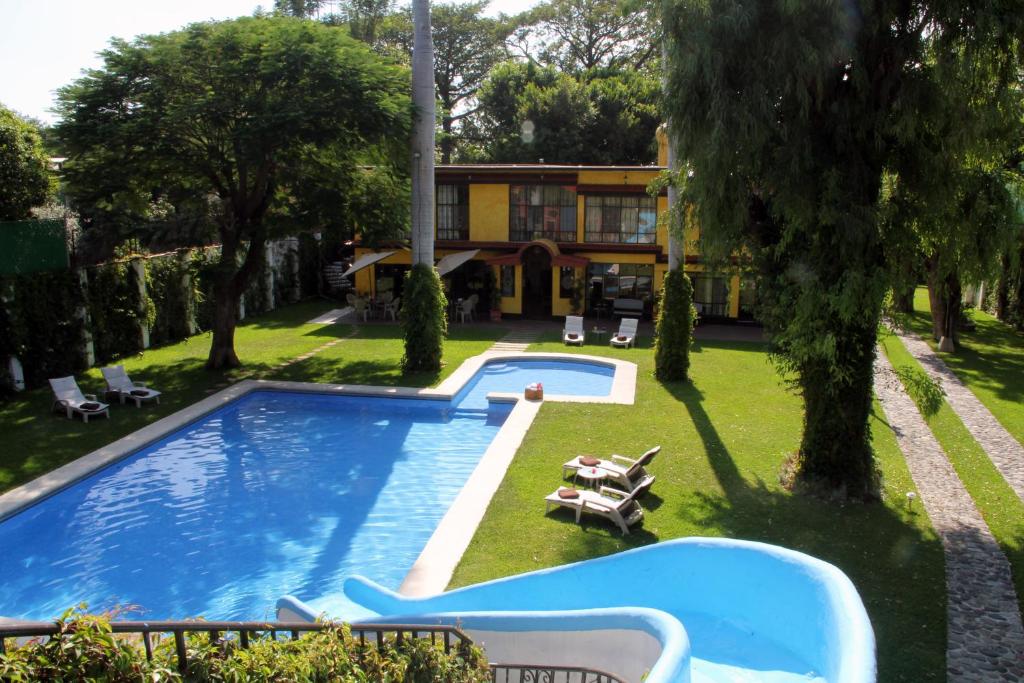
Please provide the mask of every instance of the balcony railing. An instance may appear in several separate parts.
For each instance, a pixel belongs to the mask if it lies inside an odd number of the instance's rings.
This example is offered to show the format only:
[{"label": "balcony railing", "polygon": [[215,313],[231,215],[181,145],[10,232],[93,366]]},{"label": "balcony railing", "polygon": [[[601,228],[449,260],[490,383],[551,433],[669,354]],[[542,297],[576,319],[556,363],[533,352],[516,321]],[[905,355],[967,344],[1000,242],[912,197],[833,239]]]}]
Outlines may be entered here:
[{"label": "balcony railing", "polygon": [[[315,632],[336,628],[336,624],[317,622],[124,621],[113,621],[109,623],[112,633],[134,636],[143,642],[147,659],[152,661],[155,647],[165,635],[169,634],[174,638],[177,669],[183,674],[187,673],[189,665],[186,633],[205,633],[213,646],[229,641],[246,650],[251,643],[260,639],[278,640],[280,634],[297,640],[303,632]],[[454,645],[460,648],[473,644],[473,640],[458,627],[441,625],[403,624],[363,624],[350,627],[351,639],[363,647],[368,642],[379,645],[388,642],[400,643],[407,639],[428,638],[435,646],[440,641],[447,654]],[[495,683],[623,683],[618,677],[601,671],[577,667],[532,665],[528,664],[490,664],[491,680]],[[0,655],[6,654],[5,638],[41,638],[67,635],[61,624],[50,622],[0,622]]]},{"label": "balcony railing", "polygon": [[[133,635],[142,640],[147,659],[152,661],[154,645],[166,634],[171,634],[174,638],[177,667],[184,674],[188,669],[186,633],[205,633],[214,645],[230,640],[246,650],[252,641],[262,638],[278,639],[278,633],[297,640],[302,632],[313,632],[336,628],[336,624],[316,622],[226,622],[204,621],[111,621],[110,625],[112,633]],[[350,629],[352,638],[364,646],[368,640],[379,644],[390,641],[400,643],[407,638],[429,638],[435,645],[440,638],[446,653],[450,651],[453,644],[472,645],[472,640],[457,627],[439,625],[363,624]],[[0,622],[0,655],[6,654],[4,639],[50,637],[63,635],[62,624],[46,622]]]},{"label": "balcony railing", "polygon": [[491,664],[492,679],[493,683],[624,683],[620,679],[611,674],[595,670],[576,667],[553,667],[523,664]]},{"label": "balcony railing", "polygon": [[534,230],[518,228],[510,228],[509,236],[509,240],[513,242],[527,242],[539,239],[546,239],[558,242],[576,242],[576,234],[575,230]]}]

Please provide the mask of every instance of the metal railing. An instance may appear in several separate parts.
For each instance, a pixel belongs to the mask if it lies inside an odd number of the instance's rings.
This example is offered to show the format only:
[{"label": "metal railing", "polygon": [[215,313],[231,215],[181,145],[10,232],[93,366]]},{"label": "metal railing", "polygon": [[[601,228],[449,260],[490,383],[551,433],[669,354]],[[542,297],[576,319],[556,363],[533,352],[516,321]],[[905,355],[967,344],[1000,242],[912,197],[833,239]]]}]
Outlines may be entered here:
[{"label": "metal railing", "polygon": [[596,670],[577,667],[557,666],[545,666],[525,664],[491,664],[491,678],[494,683],[625,683],[612,674]]},{"label": "metal railing", "polygon": [[[288,634],[291,639],[298,639],[303,632],[315,632],[337,628],[337,624],[316,622],[146,621],[110,621],[109,625],[113,633],[134,635],[142,639],[147,659],[152,661],[155,635],[158,639],[165,634],[173,634],[178,669],[184,674],[188,669],[186,633],[206,633],[214,646],[229,640],[246,650],[252,641],[262,637],[277,640],[279,634]],[[473,641],[458,627],[439,625],[381,624],[364,624],[350,628],[352,640],[364,646],[369,640],[381,644],[390,641],[398,644],[407,638],[415,639],[429,635],[431,642],[436,645],[440,637],[446,653],[450,652],[454,640],[458,646],[471,645]],[[64,634],[63,624],[48,622],[0,622],[0,654],[6,654],[4,639],[50,637]],[[237,642],[232,635],[237,633]]]}]

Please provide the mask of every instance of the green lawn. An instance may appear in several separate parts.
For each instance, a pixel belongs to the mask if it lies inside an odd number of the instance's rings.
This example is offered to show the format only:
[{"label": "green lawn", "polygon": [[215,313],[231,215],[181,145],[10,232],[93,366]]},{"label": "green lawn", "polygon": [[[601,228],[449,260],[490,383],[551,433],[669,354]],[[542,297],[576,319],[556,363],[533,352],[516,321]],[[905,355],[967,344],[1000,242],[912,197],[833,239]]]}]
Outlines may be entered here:
[{"label": "green lawn", "polygon": [[[976,324],[976,331],[961,333],[961,346],[954,354],[941,354],[944,361],[1017,440],[1024,444],[1024,335],[989,314],[976,310],[972,314]],[[937,346],[931,336],[931,317],[926,287],[918,287],[914,299],[915,310],[910,319],[911,328],[931,345],[934,350]]]},{"label": "green lawn", "polygon": [[[925,416],[926,421],[947,455],[1010,563],[1018,599],[1024,612],[1024,504],[1011,488],[947,402],[943,401],[938,411],[933,416]],[[894,368],[908,367],[922,369],[894,334],[882,338],[886,353]]]},{"label": "green lawn", "polygon": [[[137,409],[132,405],[112,405],[110,419],[94,418],[86,425],[78,418],[69,421],[63,413],[51,412],[52,394],[48,387],[28,391],[10,400],[0,401],[3,448],[0,452],[0,492],[13,488],[124,436],[156,420],[189,405],[233,381],[247,376],[305,381],[429,386],[443,379],[467,357],[480,353],[505,332],[500,326],[454,327],[445,348],[447,363],[440,374],[402,377],[399,366],[403,348],[400,327],[393,325],[308,325],[304,322],[337,305],[323,300],[290,306],[242,323],[236,331],[236,350],[245,367],[225,373],[208,371],[203,367],[209,350],[210,334],[201,334],[179,343],[152,349],[121,361],[133,379],[145,381],[162,391],[161,404]],[[339,344],[311,358],[275,371],[275,367],[337,338],[347,338]],[[100,392],[104,385],[98,368],[77,377],[84,392]]]},{"label": "green lawn", "polygon": [[[624,358],[638,362],[637,406],[544,403],[453,579],[453,587],[597,556],[657,541],[692,535],[725,536],[770,542],[801,550],[835,563],[851,577],[865,601],[878,639],[880,681],[944,680],[945,590],[942,550],[924,514],[904,508],[905,493],[915,489],[890,429],[879,416],[872,420],[876,449],[885,480],[886,503],[875,505],[840,505],[791,495],[778,484],[781,463],[798,445],[801,423],[800,401],[782,385],[761,344],[702,342],[693,352],[692,384],[663,384],[653,379],[653,355],[649,348],[623,351],[588,345],[581,351]],[[564,509],[545,515],[543,498],[558,486],[561,464],[577,453],[636,454],[659,442],[664,447],[651,468],[658,481],[643,502],[647,514],[642,527],[626,537],[597,517],[577,527],[570,512]],[[530,350],[575,352],[552,338]]]}]

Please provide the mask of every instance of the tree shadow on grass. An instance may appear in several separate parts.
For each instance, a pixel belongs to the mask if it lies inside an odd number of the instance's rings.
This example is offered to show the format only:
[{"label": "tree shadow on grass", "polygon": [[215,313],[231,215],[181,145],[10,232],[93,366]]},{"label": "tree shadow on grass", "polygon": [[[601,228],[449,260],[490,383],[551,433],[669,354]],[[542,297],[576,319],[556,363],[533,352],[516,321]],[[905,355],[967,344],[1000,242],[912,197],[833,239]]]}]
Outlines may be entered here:
[{"label": "tree shadow on grass", "polygon": [[676,515],[696,527],[712,530],[712,535],[766,542],[798,550],[837,565],[853,580],[868,610],[878,642],[880,680],[940,680],[944,677],[945,621],[944,555],[939,540],[918,528],[911,513],[880,504],[837,503],[791,493],[760,480],[751,481],[744,477],[704,406],[703,395],[693,383],[663,383],[664,388],[685,406],[704,447],[704,454],[723,492],[695,491],[684,496]]}]

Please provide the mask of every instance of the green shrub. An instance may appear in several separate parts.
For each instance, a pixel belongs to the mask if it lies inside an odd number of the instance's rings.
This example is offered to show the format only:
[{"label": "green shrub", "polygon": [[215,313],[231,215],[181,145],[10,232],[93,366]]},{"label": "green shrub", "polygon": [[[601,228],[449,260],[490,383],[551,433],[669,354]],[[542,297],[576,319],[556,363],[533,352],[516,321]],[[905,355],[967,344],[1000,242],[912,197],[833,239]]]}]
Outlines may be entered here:
[{"label": "green shrub", "polygon": [[405,353],[402,360],[403,372],[437,372],[441,367],[443,340],[447,332],[447,320],[445,314],[447,302],[442,289],[440,278],[433,267],[423,264],[416,264],[409,272],[403,290],[401,319],[404,331]]},{"label": "green shrub", "polygon": [[922,415],[926,417],[934,416],[942,406],[945,394],[941,386],[919,367],[904,366],[894,369],[896,373],[908,394],[917,406]]},{"label": "green shrub", "polygon": [[692,336],[695,311],[693,305],[693,291],[691,281],[681,268],[667,273],[664,281],[660,299],[661,304],[656,326],[655,359],[655,374],[658,379],[664,381],[677,381],[686,380],[690,363],[689,352]]},{"label": "green shrub", "polygon": [[112,683],[143,681],[178,681],[218,683],[259,681],[360,682],[364,681],[479,683],[489,680],[489,668],[481,650],[471,645],[455,646],[447,653],[428,639],[405,639],[399,644],[391,642],[379,649],[370,641],[364,644],[353,638],[347,625],[333,624],[323,631],[311,632],[295,640],[256,639],[244,651],[235,639],[225,639],[213,645],[205,634],[189,634],[186,647],[189,666],[184,676],[178,672],[173,638],[165,638],[154,648],[152,661],[148,661],[140,641],[112,635],[107,619],[67,612],[60,622],[61,636],[8,649],[8,654],[0,657],[0,680],[8,681],[104,681]]}]

